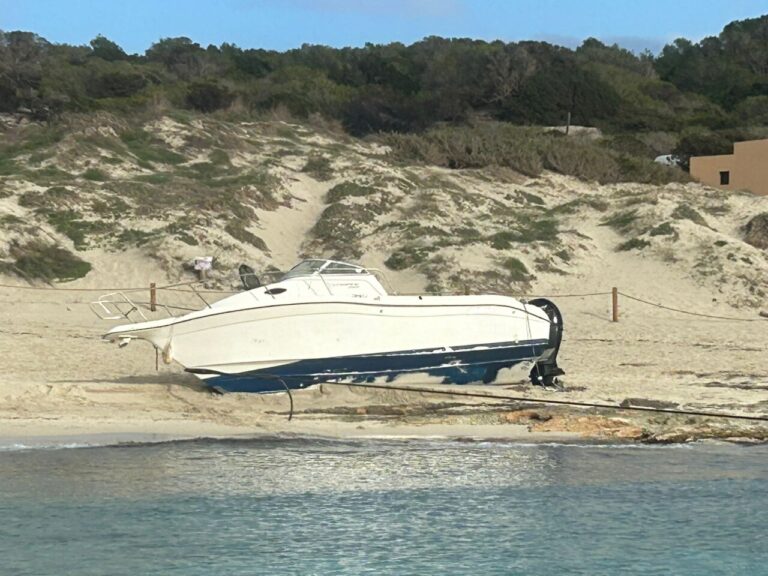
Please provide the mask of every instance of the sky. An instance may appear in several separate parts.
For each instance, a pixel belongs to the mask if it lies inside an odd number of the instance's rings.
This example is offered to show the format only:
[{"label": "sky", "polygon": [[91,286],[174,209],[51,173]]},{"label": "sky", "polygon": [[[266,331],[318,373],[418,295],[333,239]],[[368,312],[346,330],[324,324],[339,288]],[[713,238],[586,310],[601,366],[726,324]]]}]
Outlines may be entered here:
[{"label": "sky", "polygon": [[608,44],[616,43],[637,53],[647,48],[656,54],[665,44],[679,37],[696,40],[718,34],[730,21],[768,14],[768,0],[0,0],[0,31],[23,30],[34,32],[52,42],[85,45],[99,33],[116,42],[128,53],[142,53],[159,38],[185,36],[202,45],[229,43],[245,48],[290,49],[306,43],[334,46],[361,46],[368,42],[379,44],[397,41],[409,44],[431,35],[508,41],[540,40],[575,48],[586,38],[595,37]]}]

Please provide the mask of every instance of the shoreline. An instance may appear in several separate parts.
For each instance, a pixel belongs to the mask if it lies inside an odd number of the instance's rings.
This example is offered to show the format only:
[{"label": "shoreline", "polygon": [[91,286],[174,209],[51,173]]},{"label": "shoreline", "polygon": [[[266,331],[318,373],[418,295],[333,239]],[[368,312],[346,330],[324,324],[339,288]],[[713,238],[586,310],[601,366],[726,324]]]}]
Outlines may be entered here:
[{"label": "shoreline", "polygon": [[296,433],[290,432],[220,435],[201,435],[197,436],[147,433],[106,433],[94,432],[86,434],[39,435],[16,436],[0,436],[0,454],[29,451],[104,448],[125,448],[150,447],[172,444],[229,442],[289,442],[293,441],[322,442],[452,443],[475,444],[500,444],[518,446],[555,446],[589,448],[677,448],[696,445],[709,445],[746,447],[768,444],[766,440],[700,438],[689,442],[648,443],[627,439],[611,439],[562,434],[535,434],[485,436],[410,434],[368,435],[352,435],[346,436]]},{"label": "shoreline", "polygon": [[392,434],[388,435],[352,435],[346,436],[296,433],[288,432],[253,434],[187,436],[183,435],[143,433],[96,433],[91,434],[0,437],[0,453],[27,450],[50,450],[76,448],[134,447],[181,443],[208,442],[294,441],[357,442],[369,441],[396,442],[446,442],[469,443],[497,443],[527,445],[635,445],[631,442],[622,442],[598,443],[582,438],[562,434],[544,435],[537,434],[512,436],[508,435],[489,436]]},{"label": "shoreline", "polygon": [[[488,442],[580,444],[642,445],[681,444],[709,440],[740,444],[768,443],[768,426],[731,420],[642,412],[632,412],[541,405],[531,401],[483,400],[446,401],[445,395],[425,391],[404,393],[396,390],[363,390],[346,387],[320,385],[294,392],[296,408],[290,421],[286,393],[217,395],[186,384],[124,384],[93,383],[72,385],[60,396],[51,385],[19,385],[29,389],[20,394],[19,412],[11,416],[0,404],[0,451],[49,448],[115,446],[203,440],[246,440],[300,438],[335,441],[351,440]],[[558,399],[569,397],[568,391],[558,393]]]}]

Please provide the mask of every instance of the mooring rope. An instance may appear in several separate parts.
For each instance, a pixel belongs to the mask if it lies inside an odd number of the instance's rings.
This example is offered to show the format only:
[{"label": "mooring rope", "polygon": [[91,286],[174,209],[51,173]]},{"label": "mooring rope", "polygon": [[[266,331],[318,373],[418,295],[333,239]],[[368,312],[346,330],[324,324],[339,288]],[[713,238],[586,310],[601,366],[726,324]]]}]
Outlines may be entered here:
[{"label": "mooring rope", "polygon": [[375,389],[434,394],[463,397],[490,399],[548,405],[557,405],[625,411],[635,411],[727,419],[733,419],[763,422],[768,422],[768,416],[748,415],[704,411],[615,404],[609,404],[571,400],[563,400],[507,395],[500,395],[478,392],[471,392],[451,390],[437,390],[430,388],[407,386],[397,386],[362,383],[322,382],[323,385],[333,385]]}]

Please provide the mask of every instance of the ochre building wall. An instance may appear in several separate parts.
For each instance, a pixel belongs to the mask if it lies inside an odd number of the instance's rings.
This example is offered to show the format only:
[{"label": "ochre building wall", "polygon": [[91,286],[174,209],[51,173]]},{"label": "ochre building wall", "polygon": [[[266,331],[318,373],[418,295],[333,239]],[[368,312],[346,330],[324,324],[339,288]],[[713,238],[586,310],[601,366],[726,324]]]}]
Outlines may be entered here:
[{"label": "ochre building wall", "polygon": [[[734,143],[734,153],[730,155],[723,155],[696,157],[692,157],[690,161],[690,172],[692,177],[705,184],[733,190],[748,190],[757,194],[768,195],[768,139]],[[720,185],[720,174],[723,170],[729,172],[729,185]]]}]

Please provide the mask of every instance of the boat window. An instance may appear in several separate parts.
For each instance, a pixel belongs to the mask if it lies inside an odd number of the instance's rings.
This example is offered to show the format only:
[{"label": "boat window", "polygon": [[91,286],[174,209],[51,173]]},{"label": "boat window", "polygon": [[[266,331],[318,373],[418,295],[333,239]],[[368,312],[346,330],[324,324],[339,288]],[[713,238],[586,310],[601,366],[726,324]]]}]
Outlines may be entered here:
[{"label": "boat window", "polygon": [[316,274],[358,274],[367,272],[363,267],[348,263],[329,260],[314,259],[302,261],[289,271],[281,278],[282,280],[302,276],[310,276]]},{"label": "boat window", "polygon": [[327,261],[325,260],[306,260],[299,263],[285,274],[281,279],[286,279],[298,276],[302,276],[311,275],[319,271]]},{"label": "boat window", "polygon": [[360,273],[364,272],[364,269],[358,266],[346,263],[340,262],[329,262],[327,266],[322,269],[321,274],[353,274]]}]

